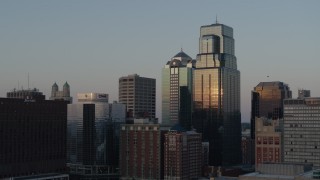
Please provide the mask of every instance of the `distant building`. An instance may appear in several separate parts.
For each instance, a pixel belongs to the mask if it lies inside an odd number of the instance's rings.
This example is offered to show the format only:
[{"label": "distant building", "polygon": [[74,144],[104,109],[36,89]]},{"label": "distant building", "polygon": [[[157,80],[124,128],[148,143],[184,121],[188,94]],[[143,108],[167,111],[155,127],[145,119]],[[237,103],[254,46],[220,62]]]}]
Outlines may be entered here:
[{"label": "distant building", "polygon": [[164,179],[197,179],[201,177],[202,161],[202,149],[201,134],[193,131],[181,132],[173,130],[166,133],[164,143]]},{"label": "distant building", "polygon": [[272,120],[265,118],[256,118],[255,123],[255,130],[256,135],[255,142],[255,165],[269,162],[276,163],[280,163],[281,161],[282,154],[281,153],[281,143],[282,145],[281,138],[281,134],[279,124],[279,120]]},{"label": "distant building", "polygon": [[5,178],[12,177],[33,175],[57,172],[62,172],[66,170],[66,140],[67,106],[67,102],[59,101],[37,100],[22,99],[0,98],[0,142],[1,146],[0,151],[0,179]]},{"label": "distant building", "polygon": [[116,103],[110,104],[108,102],[108,94],[100,93],[78,93],[78,104],[68,104],[68,138],[67,136],[68,144],[67,149],[69,166],[73,175],[85,175],[86,178],[91,178],[95,174],[101,176],[108,174],[115,174],[118,167],[119,157],[119,138],[120,124],[125,123],[125,111],[126,113],[125,105]]},{"label": "distant building", "polygon": [[281,119],[283,118],[283,100],[289,98],[291,98],[292,94],[288,85],[282,82],[276,81],[274,82],[261,82],[256,86],[252,92],[251,107],[251,138],[255,140],[255,119],[258,118],[263,117],[274,120]]},{"label": "distant building", "polygon": [[163,179],[162,157],[161,152],[161,145],[162,147],[161,138],[162,134],[160,130],[160,124],[155,124],[149,123],[148,120],[140,120],[140,122],[137,121],[133,124],[129,124],[121,125],[120,140],[120,179]]},{"label": "distant building", "polygon": [[192,129],[191,128],[192,106],[192,75],[195,61],[181,50],[181,51],[172,58],[170,62],[169,60],[162,70],[162,125],[171,127],[179,123],[183,127],[188,130]]},{"label": "distant building", "polygon": [[301,98],[299,99],[288,99],[284,100],[284,123],[283,121],[284,131],[283,135],[284,143],[284,162],[303,163],[312,163],[315,168],[320,168],[320,136],[319,132],[320,124],[320,97],[311,97]]},{"label": "distant building", "polygon": [[300,89],[298,91],[298,99],[302,99],[308,97],[312,96],[311,95],[311,94],[310,90]]},{"label": "distant building", "polygon": [[63,86],[63,90],[61,91],[59,91],[59,88],[57,84],[55,83],[53,84],[51,94],[50,100],[62,100],[70,102],[71,105],[72,101],[72,97],[70,95],[70,87],[68,83],[66,82]]},{"label": "distant building", "polygon": [[136,74],[132,74],[134,75],[130,75],[123,77],[119,78],[119,103],[125,104],[127,108],[127,116],[133,118],[150,118],[155,119],[156,89],[156,80],[151,78],[141,77]]},{"label": "distant building", "polygon": [[312,170],[312,164],[287,163],[281,163],[277,164],[273,163],[267,163],[265,164],[260,164],[256,166],[256,172],[250,173],[243,175],[239,175],[239,180],[305,180],[320,179],[319,173],[320,171],[318,170]]},{"label": "distant building", "polygon": [[44,96],[42,92],[39,92],[39,90],[35,88],[34,89],[22,90],[14,90],[11,92],[7,92],[7,98],[26,99],[31,100],[45,100],[45,94]]}]

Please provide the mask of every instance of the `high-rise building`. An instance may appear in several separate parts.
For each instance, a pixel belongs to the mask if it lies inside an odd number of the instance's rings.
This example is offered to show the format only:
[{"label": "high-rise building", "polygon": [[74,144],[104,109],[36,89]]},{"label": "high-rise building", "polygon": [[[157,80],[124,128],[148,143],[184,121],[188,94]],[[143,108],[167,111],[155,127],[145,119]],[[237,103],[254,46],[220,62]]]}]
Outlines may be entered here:
[{"label": "high-rise building", "polygon": [[68,135],[67,137],[68,143],[67,147],[68,161],[72,174],[91,176],[95,174],[101,174],[116,173],[116,169],[118,168],[119,156],[119,138],[120,124],[125,123],[125,116],[126,112],[125,105],[116,103],[110,104],[108,102],[108,94],[98,93],[78,93],[78,104],[68,104],[68,119],[67,128]]},{"label": "high-rise building", "polygon": [[320,136],[319,132],[320,122],[320,97],[308,97],[301,99],[284,99],[284,109],[283,136],[284,142],[283,149],[284,162],[301,163],[312,163],[314,167],[319,168],[320,166]]},{"label": "high-rise building", "polygon": [[34,89],[22,90],[14,90],[10,92],[7,92],[7,98],[26,99],[31,100],[45,100],[45,95],[42,95],[44,94],[37,89],[35,87]]},{"label": "high-rise building", "polygon": [[121,77],[119,80],[119,103],[125,104],[127,108],[127,116],[133,118],[150,118],[154,119],[155,117],[156,92],[156,80],[151,78],[141,77],[136,74],[132,74],[134,75],[129,75],[125,77]]},{"label": "high-rise building", "polygon": [[274,163],[280,163],[282,160],[282,153],[281,155],[282,149],[281,129],[280,126],[279,121],[276,121],[263,117],[261,118],[256,118],[256,124],[255,122],[256,127],[255,152],[255,163],[256,165],[269,162]]},{"label": "high-rise building", "polygon": [[269,119],[275,120],[284,118],[283,117],[283,100],[289,98],[291,98],[292,94],[288,85],[282,82],[277,81],[273,82],[261,82],[256,86],[252,92],[251,111],[251,138],[255,140],[255,121],[256,117],[265,117]]},{"label": "high-rise building", "polygon": [[169,60],[162,71],[162,124],[166,126],[173,126],[179,123],[183,127],[189,131],[191,127],[192,107],[192,72],[194,65],[195,61],[181,50],[181,51],[172,58],[170,62]]},{"label": "high-rise building", "polygon": [[192,131],[181,132],[173,130],[168,132],[163,136],[165,136],[164,145],[164,179],[197,179],[201,177],[202,163],[203,165],[202,158],[202,142],[201,134],[196,132]]},{"label": "high-rise building", "polygon": [[154,124],[144,121],[139,122],[137,121],[133,124],[129,124],[121,125],[120,140],[120,173],[121,179],[163,179],[161,163],[161,137],[160,124]]},{"label": "high-rise building", "polygon": [[59,88],[57,84],[55,83],[53,84],[51,94],[50,100],[60,100],[69,101],[67,102],[72,103],[72,97],[70,95],[70,85],[66,82],[63,86],[63,90],[61,91],[59,91]]},{"label": "high-rise building", "polygon": [[197,58],[193,75],[193,90],[194,112],[192,121],[193,126],[198,132],[202,133],[203,140],[209,142],[210,150],[209,165],[232,165],[241,163],[241,125],[240,102],[240,73],[237,67],[237,61],[234,52],[233,28],[222,24],[217,23],[215,24],[207,25],[200,27],[199,52]]},{"label": "high-rise building", "polygon": [[66,170],[66,135],[67,113],[67,102],[61,101],[55,101],[27,99],[0,98],[0,166],[0,179],[4,178],[42,174],[62,172]]}]

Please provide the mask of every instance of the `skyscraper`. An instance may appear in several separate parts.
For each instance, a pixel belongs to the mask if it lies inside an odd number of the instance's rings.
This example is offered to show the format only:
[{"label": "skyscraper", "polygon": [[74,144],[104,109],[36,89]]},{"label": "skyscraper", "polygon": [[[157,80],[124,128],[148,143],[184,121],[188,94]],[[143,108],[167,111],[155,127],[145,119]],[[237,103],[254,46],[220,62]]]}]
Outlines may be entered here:
[{"label": "skyscraper", "polygon": [[168,126],[173,126],[178,123],[183,127],[188,130],[191,128],[192,104],[192,72],[194,65],[195,61],[181,50],[181,51],[172,58],[170,62],[169,60],[162,71],[162,124]]},{"label": "skyscraper", "polygon": [[38,100],[37,98],[43,95],[36,93],[36,99],[24,99],[0,98],[0,166],[0,179],[18,176],[23,176],[57,172],[63,172],[66,168],[66,133],[67,111],[67,102],[61,101]]},{"label": "skyscraper", "polygon": [[[319,168],[320,166],[320,141],[319,143],[320,136],[319,132],[320,122],[320,97],[307,97],[303,98],[299,93],[299,99],[284,99],[284,123],[283,137],[284,141],[283,150],[284,162],[301,163],[312,163],[314,167]],[[308,91],[308,96],[310,96],[310,91]]]},{"label": "skyscraper", "polygon": [[67,139],[67,156],[71,173],[71,174],[81,176],[95,176],[95,174],[103,175],[107,175],[111,173],[115,173],[118,166],[119,158],[119,147],[120,125],[125,122],[125,116],[126,112],[125,105],[118,103],[108,104],[108,94],[98,93],[78,93],[78,104],[68,104],[68,117],[67,130],[68,134]]},{"label": "skyscraper", "polygon": [[289,98],[291,98],[291,94],[292,94],[288,85],[282,82],[277,81],[273,82],[261,82],[256,86],[252,92],[251,111],[251,138],[255,140],[255,118],[258,117],[266,117],[267,119],[271,119],[275,120],[284,118],[283,117],[283,100]]},{"label": "skyscraper", "polygon": [[209,142],[210,150],[209,165],[229,165],[241,163],[241,125],[240,102],[240,73],[237,69],[237,61],[234,52],[233,28],[222,24],[217,23],[200,27],[199,50],[193,76],[193,97],[194,105],[193,126],[198,132],[202,133],[203,140]]},{"label": "skyscraper", "polygon": [[155,118],[155,114],[156,92],[156,80],[151,78],[141,77],[138,74],[128,75],[129,76],[119,78],[119,103],[126,104],[128,117],[136,118],[143,117]]}]

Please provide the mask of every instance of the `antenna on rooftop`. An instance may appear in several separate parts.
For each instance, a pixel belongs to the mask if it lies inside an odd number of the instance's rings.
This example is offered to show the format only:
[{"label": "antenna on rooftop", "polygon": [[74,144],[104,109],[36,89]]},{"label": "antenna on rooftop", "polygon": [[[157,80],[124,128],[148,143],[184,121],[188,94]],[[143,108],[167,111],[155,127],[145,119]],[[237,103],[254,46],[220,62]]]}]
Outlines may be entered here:
[{"label": "antenna on rooftop", "polygon": [[28,74],[28,90],[30,90],[29,85],[29,71]]},{"label": "antenna on rooftop", "polygon": [[218,24],[218,15],[216,13],[216,24]]}]

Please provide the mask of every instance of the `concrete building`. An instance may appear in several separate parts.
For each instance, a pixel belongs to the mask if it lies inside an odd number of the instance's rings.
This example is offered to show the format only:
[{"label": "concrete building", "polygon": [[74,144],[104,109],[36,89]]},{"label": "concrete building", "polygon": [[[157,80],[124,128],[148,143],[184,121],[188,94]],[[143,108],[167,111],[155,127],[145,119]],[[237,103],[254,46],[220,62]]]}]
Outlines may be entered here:
[{"label": "concrete building", "polygon": [[162,137],[162,133],[160,129],[160,125],[158,124],[149,123],[149,119],[142,119],[136,120],[134,124],[127,124],[121,125],[120,140],[120,179],[163,179],[163,167],[161,166],[163,162],[161,152],[162,145],[161,141]]},{"label": "concrete building", "polygon": [[281,134],[278,120],[272,120],[265,118],[256,118],[255,123],[255,132],[256,136],[255,141],[255,164],[267,163],[268,162],[278,163],[282,161],[281,158],[282,157],[281,150]]},{"label": "concrete building", "polygon": [[288,99],[284,100],[284,137],[283,135],[284,143],[284,162],[301,163],[312,163],[315,168],[320,168],[320,135],[319,131],[320,125],[320,97],[301,97],[298,99]]},{"label": "concrete building", "polygon": [[233,31],[231,27],[216,22],[215,24],[201,26],[200,30],[199,47],[199,51],[193,72],[193,108],[192,125],[197,131],[202,134],[203,141],[209,142],[210,149],[209,164],[214,166],[225,165],[227,166],[241,163],[241,124],[240,101],[240,72],[237,68],[237,62],[235,54]]},{"label": "concrete building", "polygon": [[127,108],[127,117],[136,118],[150,118],[155,119],[156,89],[156,80],[151,78],[141,77],[136,74],[132,74],[134,75],[130,75],[123,77],[119,78],[119,103],[125,104]]},{"label": "concrete building", "polygon": [[67,102],[61,101],[55,101],[27,99],[0,98],[0,166],[0,179],[12,177],[33,175],[57,172],[62,172],[66,170],[66,146]]},{"label": "concrete building", "polygon": [[201,157],[202,153],[202,149],[201,134],[191,131],[182,132],[175,130],[171,130],[165,134],[164,147],[164,179],[173,179],[177,180],[188,179],[196,179],[201,177],[202,163],[202,159]]},{"label": "concrete building", "polygon": [[44,94],[37,89],[35,87],[34,89],[22,90],[16,90],[14,89],[13,91],[9,92],[7,92],[7,98],[23,99],[34,100],[45,100],[45,95],[42,95]]},{"label": "concrete building", "polygon": [[120,125],[125,123],[126,110],[125,105],[117,103],[109,104],[108,101],[108,94],[100,93],[78,93],[78,104],[68,104],[68,119],[67,128],[68,136],[67,140],[68,165],[71,171],[72,177],[76,176],[91,177],[95,174],[105,178],[105,175],[109,175],[113,177],[117,172],[119,157],[119,147]]},{"label": "concrete building", "polygon": [[72,101],[72,97],[70,95],[70,87],[68,83],[66,82],[63,86],[63,87],[62,91],[59,91],[59,88],[57,84],[55,83],[53,84],[51,94],[50,100],[61,100],[68,101],[71,105]]},{"label": "concrete building", "polygon": [[162,70],[162,125],[171,127],[177,124],[179,124],[187,130],[191,130],[192,105],[192,75],[195,62],[192,58],[185,53],[182,50],[172,58],[170,62],[169,60]]},{"label": "concrete building", "polygon": [[260,164],[256,166],[256,172],[250,173],[243,175],[239,176],[239,180],[304,180],[319,179],[319,170],[312,170],[312,165],[310,164],[294,164],[286,163],[276,164],[268,163],[266,164]]}]

